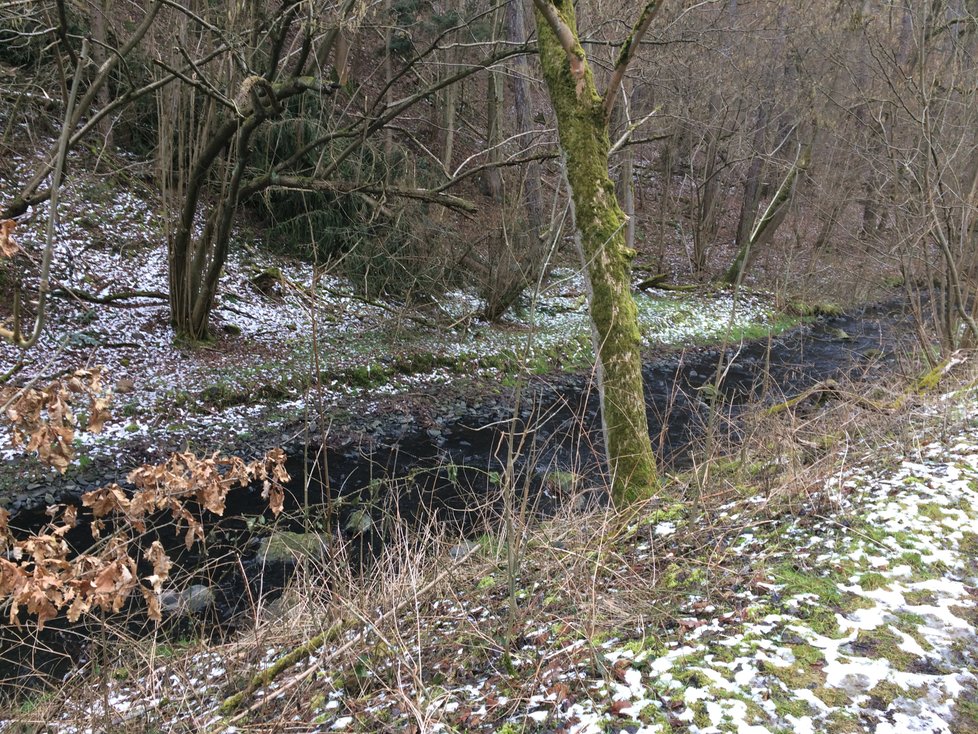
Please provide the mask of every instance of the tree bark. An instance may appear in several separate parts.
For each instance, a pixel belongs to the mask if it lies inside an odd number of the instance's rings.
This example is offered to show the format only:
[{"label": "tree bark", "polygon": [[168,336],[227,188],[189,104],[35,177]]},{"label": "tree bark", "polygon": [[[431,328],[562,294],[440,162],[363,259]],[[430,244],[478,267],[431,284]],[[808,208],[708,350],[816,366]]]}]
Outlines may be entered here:
[{"label": "tree bark", "polygon": [[735,249],[739,252],[745,245],[749,238],[755,222],[757,209],[761,198],[761,180],[764,168],[763,152],[765,148],[766,132],[768,118],[767,101],[763,100],[757,108],[756,123],[752,145],[752,158],[743,185],[743,199],[739,217],[735,245]]},{"label": "tree bark", "polygon": [[[499,69],[493,68],[488,71],[487,82],[487,131],[486,136],[490,162],[497,164],[502,160],[501,143],[503,139],[503,76]],[[496,165],[487,169],[485,176],[488,195],[494,200],[501,202],[503,198],[503,182],[501,169]],[[493,28],[493,54],[498,50],[503,33],[503,8],[499,6],[494,13]]]},{"label": "tree bark", "polygon": [[[691,264],[696,275],[701,275],[706,271],[709,252],[716,238],[718,225],[719,191],[720,128],[721,122],[717,96],[711,103],[710,108],[717,113],[717,118],[709,125],[705,135],[705,143],[706,147],[704,164],[700,176],[701,182],[696,189],[696,197],[694,201],[693,255]],[[691,173],[695,173],[695,167],[691,159],[690,165]]]},{"label": "tree bark", "polygon": [[[625,243],[627,248],[634,250],[636,226],[635,218],[634,155],[633,147],[628,146],[621,153],[621,162],[617,184],[617,193],[627,220],[625,235]],[[625,113],[623,106],[618,106],[619,113],[615,115],[617,122],[616,134],[620,134],[626,131],[630,122]],[[624,78],[621,83],[625,86],[624,95],[631,103],[631,84]]]},{"label": "tree bark", "polygon": [[[102,0],[101,4],[94,14],[92,25],[93,37],[96,42],[93,47],[92,54],[93,60],[97,66],[101,67],[105,60],[105,50],[108,46],[108,36],[106,24],[106,17],[111,7],[111,0]],[[107,115],[99,123],[99,130],[102,136],[104,148],[109,151],[113,148],[112,121]],[[107,107],[110,103],[108,85],[102,85],[99,91],[97,100],[101,108]]]},{"label": "tree bark", "polygon": [[[546,254],[544,225],[543,202],[541,188],[541,165],[537,162],[526,163],[523,197],[529,222],[533,233],[533,247],[535,251],[531,255],[532,261],[542,263]],[[534,128],[532,117],[532,103],[528,64],[524,56],[516,57],[512,79],[512,91],[517,131],[522,135],[528,135]],[[507,10],[506,29],[506,41],[513,46],[523,43],[527,35],[527,23],[522,0],[510,0]]]},{"label": "tree bark", "polygon": [[540,60],[556,118],[565,171],[571,191],[577,238],[585,266],[603,426],[613,501],[621,507],[654,492],[658,484],[654,456],[650,440],[643,389],[637,309],[630,290],[631,262],[635,253],[625,246],[625,216],[617,202],[614,185],[609,175],[609,121],[604,100],[598,92],[578,36],[573,0],[535,0]]}]

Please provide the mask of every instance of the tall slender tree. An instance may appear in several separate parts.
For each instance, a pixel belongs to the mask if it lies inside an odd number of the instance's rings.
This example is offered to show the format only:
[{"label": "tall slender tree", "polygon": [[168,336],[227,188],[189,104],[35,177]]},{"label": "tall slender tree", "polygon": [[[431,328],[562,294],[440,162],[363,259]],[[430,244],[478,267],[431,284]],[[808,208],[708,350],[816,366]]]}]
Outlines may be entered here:
[{"label": "tall slender tree", "polygon": [[660,6],[655,0],[646,4],[621,48],[604,94],[599,93],[585,52],[581,44],[573,0],[534,0],[540,59],[555,114],[566,175],[571,191],[578,244],[584,262],[589,294],[589,308],[596,359],[603,429],[614,503],[622,506],[653,493],[659,482],[648,427],[641,369],[641,342],[636,305],[631,293],[631,264],[635,252],[626,246],[626,218],[617,201],[614,184],[609,175],[610,121],[625,73]]}]

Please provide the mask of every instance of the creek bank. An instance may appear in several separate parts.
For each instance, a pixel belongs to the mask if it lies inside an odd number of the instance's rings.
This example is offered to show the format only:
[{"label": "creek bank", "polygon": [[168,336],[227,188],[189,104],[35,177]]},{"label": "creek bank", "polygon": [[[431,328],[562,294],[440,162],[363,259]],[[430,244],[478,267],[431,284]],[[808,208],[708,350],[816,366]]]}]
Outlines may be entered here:
[{"label": "creek bank", "polygon": [[[424,523],[432,518],[466,536],[479,533],[499,514],[499,482],[506,465],[501,441],[512,424],[512,395],[506,387],[490,393],[482,391],[433,393],[403,401],[396,396],[349,410],[342,428],[332,425],[323,446],[305,446],[305,424],[283,435],[293,480],[287,488],[285,518],[274,525],[280,533],[307,533],[310,523],[328,533],[339,532],[351,543],[353,565],[361,566],[380,553],[393,522]],[[768,341],[739,345],[728,350],[720,394],[732,419],[759,395],[797,392],[829,377],[864,374],[869,370],[884,375],[908,333],[901,322],[905,315],[897,303],[868,308],[860,314],[822,319]],[[597,395],[588,375],[561,375],[530,380],[516,428],[526,433],[527,449],[515,460],[516,486],[527,488],[533,509],[545,516],[556,511],[571,488],[601,485],[601,458],[592,448],[601,445]],[[295,568],[287,542],[281,556],[268,557],[275,540],[268,540],[272,519],[257,487],[231,492],[224,517],[209,520],[208,550],[184,550],[179,538],[160,535],[182,573],[185,586],[202,585],[208,589],[208,601],[194,618],[216,622],[219,630],[248,610],[251,600],[279,590]],[[713,384],[719,350],[699,348],[650,359],[644,367],[650,426],[658,434],[661,453],[668,462],[682,463],[685,450],[702,430],[710,407],[703,386]],[[48,520],[41,502],[28,509],[21,508],[10,524],[19,531],[35,530]],[[71,497],[105,483],[104,475],[87,486],[73,479],[66,482]],[[6,629],[5,640],[29,650],[30,643]],[[189,608],[178,595],[170,606],[177,612]],[[65,627],[55,634],[72,636],[81,630]],[[115,469],[110,480],[124,480]],[[590,501],[604,501],[599,492]],[[306,545],[309,535],[295,542]]]},{"label": "creek bank", "polygon": [[[295,416],[302,408],[296,401],[244,411],[240,423],[201,439],[165,434],[120,435],[111,453],[85,457],[62,478],[23,456],[0,466],[0,505],[15,515],[35,515],[47,505],[74,500],[85,492],[115,481],[125,486],[125,475],[136,465],[159,462],[172,451],[187,449],[254,457],[272,446],[282,446],[291,456],[302,455],[307,441],[317,447],[324,428],[330,470],[327,484],[348,491],[363,487],[378,476],[396,476],[412,466],[446,458],[457,466],[477,465],[483,472],[499,471],[499,461],[490,467],[484,458],[494,452],[499,432],[482,429],[511,419],[512,386],[497,378],[456,375],[450,384],[423,385],[411,391],[391,394],[370,389],[345,397],[328,408],[327,425]],[[728,347],[721,390],[725,401],[737,406],[766,393],[791,395],[827,378],[859,374],[867,370],[884,372],[912,337],[904,303],[893,301],[797,327],[776,337]],[[588,373],[531,375],[518,424],[534,426],[534,439],[541,451],[536,460],[546,471],[569,470],[584,476],[600,470],[598,458],[582,444],[600,445],[596,392]],[[710,347],[647,352],[644,373],[650,426],[663,462],[674,462],[705,425],[719,351]],[[360,463],[370,458],[368,478],[349,465]]]},{"label": "creek bank", "polygon": [[[335,618],[288,632],[285,623],[262,628],[234,645],[210,646],[146,663],[116,658],[100,677],[81,674],[60,693],[47,721],[74,732],[105,721],[232,734],[238,725],[270,732],[283,721],[308,732],[409,730],[420,718],[430,730],[481,732],[540,731],[591,734],[620,730],[647,734],[737,732],[845,732],[966,734],[978,725],[978,424],[973,417],[974,389],[914,411],[913,442],[878,434],[871,458],[841,467],[822,485],[799,500],[794,512],[754,495],[699,510],[688,508],[665,521],[656,511],[616,518],[598,512],[536,528],[515,576],[517,608],[512,608],[505,551],[484,546],[455,567],[441,556],[404,578],[396,596],[357,610],[342,635],[327,637],[312,650],[303,646]],[[233,720],[221,705],[248,680],[268,670],[277,670],[240,703],[247,720]]]},{"label": "creek bank", "polygon": [[[500,507],[499,483],[506,467],[504,438],[512,426],[524,437],[524,451],[515,458],[515,486],[526,487],[537,511],[547,516],[558,508],[563,497],[582,486],[602,486],[601,437],[597,395],[589,375],[562,374],[532,379],[526,387],[521,415],[513,422],[511,389],[501,387],[490,393],[483,384],[468,382],[456,389],[349,403],[343,423],[331,424],[324,442],[307,444],[314,427],[295,423],[287,432],[277,428],[264,437],[284,447],[292,480],[286,492],[286,517],[296,518],[279,524],[281,531],[298,532],[308,529],[307,505],[316,509],[314,519],[355,538],[366,557],[382,547],[390,518],[421,522],[433,517],[467,536],[479,532]],[[875,305],[855,314],[824,318],[771,339],[737,345],[726,350],[719,394],[711,398],[720,351],[713,348],[698,348],[650,358],[644,370],[649,423],[665,465],[682,465],[690,445],[700,436],[717,401],[735,438],[740,414],[754,399],[798,393],[828,378],[883,379],[911,334],[901,302]],[[21,532],[36,530],[48,520],[44,507],[54,501],[72,501],[84,492],[115,480],[125,487],[124,473],[115,466],[101,474],[98,467],[90,467],[83,473],[50,485],[31,485],[11,502],[12,526]],[[250,557],[255,556],[252,541],[263,533],[261,522],[272,522],[257,487],[231,493],[225,516],[215,523],[216,532],[225,533],[228,553],[237,548]]]}]

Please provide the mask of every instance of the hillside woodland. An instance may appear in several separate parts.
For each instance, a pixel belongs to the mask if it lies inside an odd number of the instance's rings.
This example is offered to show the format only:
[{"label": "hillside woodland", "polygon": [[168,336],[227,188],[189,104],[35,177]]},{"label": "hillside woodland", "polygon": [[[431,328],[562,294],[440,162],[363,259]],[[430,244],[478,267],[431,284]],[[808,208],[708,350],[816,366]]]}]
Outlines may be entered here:
[{"label": "hillside woodland", "polygon": [[678,732],[978,732],[978,425],[974,418],[978,329],[978,3],[973,0],[666,0],[241,0],[0,0],[0,730],[16,732],[149,731]]}]

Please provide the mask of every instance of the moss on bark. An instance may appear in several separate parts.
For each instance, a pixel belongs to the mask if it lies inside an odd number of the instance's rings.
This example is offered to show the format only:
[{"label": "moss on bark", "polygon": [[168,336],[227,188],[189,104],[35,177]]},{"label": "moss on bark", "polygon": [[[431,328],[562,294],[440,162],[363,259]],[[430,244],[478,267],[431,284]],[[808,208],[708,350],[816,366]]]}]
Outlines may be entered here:
[{"label": "moss on bark", "polygon": [[571,188],[578,239],[589,287],[589,306],[601,397],[603,427],[615,504],[626,504],[653,493],[658,484],[646,413],[641,370],[640,335],[637,310],[630,288],[631,261],[635,253],[626,246],[625,231],[626,218],[617,201],[615,189],[608,172],[610,143],[607,117],[584,52],[578,40],[572,0],[550,0],[575,40],[574,48],[566,50],[538,8],[536,15],[541,63],[555,113],[568,182]]}]

